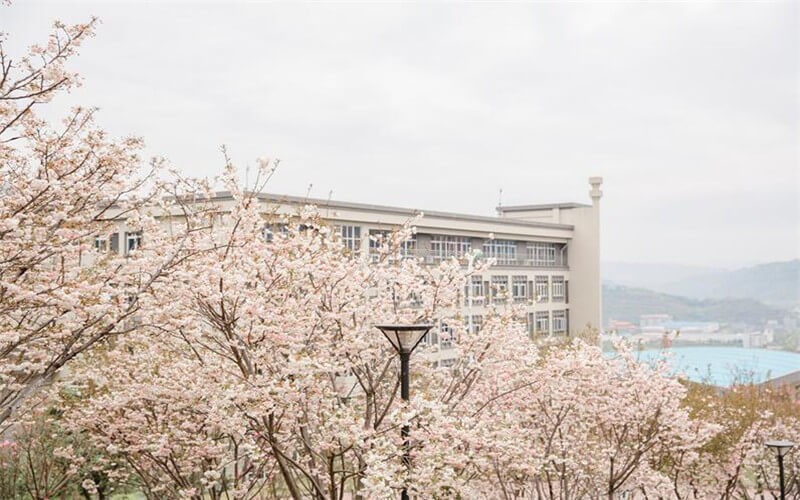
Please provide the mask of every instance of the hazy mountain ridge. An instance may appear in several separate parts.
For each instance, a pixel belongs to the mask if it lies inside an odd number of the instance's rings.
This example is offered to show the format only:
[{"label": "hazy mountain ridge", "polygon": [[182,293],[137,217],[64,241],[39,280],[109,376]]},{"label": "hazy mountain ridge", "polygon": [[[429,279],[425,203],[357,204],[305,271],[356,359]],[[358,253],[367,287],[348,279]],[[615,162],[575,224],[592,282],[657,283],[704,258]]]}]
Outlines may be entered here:
[{"label": "hazy mountain ridge", "polygon": [[769,263],[733,270],[727,270],[669,264],[647,264],[612,262],[603,264],[603,273],[604,281],[637,288],[644,288],[672,295],[676,295],[695,299],[752,299],[779,308],[791,309],[800,305],[800,259],[790,261]]},{"label": "hazy mountain ridge", "polygon": [[677,280],[660,287],[660,291],[693,298],[752,298],[769,305],[786,308],[790,308],[800,304],[800,259],[791,261],[769,263],[731,271],[716,272]]},{"label": "hazy mountain ridge", "polygon": [[788,313],[784,309],[769,306],[752,299],[741,298],[729,299],[695,299],[620,285],[603,284],[603,318],[606,323],[611,319],[629,321],[635,324],[639,324],[639,316],[643,314],[670,314],[675,320],[690,321],[715,321],[725,324],[738,325],[745,324],[753,326],[763,325],[767,320],[781,320]]},{"label": "hazy mountain ridge", "polygon": [[602,262],[602,270],[603,280],[617,284],[633,287],[653,289],[680,280],[694,276],[715,273],[725,269],[708,267],[666,263],[645,263],[615,262]]}]

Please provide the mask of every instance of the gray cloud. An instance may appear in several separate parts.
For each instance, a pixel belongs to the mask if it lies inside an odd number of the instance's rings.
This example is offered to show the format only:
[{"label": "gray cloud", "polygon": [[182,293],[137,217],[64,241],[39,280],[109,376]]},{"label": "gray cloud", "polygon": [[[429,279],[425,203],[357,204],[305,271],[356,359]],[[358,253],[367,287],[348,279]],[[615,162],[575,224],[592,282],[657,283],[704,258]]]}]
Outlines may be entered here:
[{"label": "gray cloud", "polygon": [[102,106],[101,122],[113,133],[144,135],[151,154],[164,155],[186,172],[213,174],[220,168],[219,144],[226,143],[242,165],[258,156],[279,156],[284,162],[270,189],[300,195],[313,182],[313,195],[340,199],[490,214],[503,187],[506,204],[587,199],[587,176],[604,175],[603,252],[608,260],[661,261],[727,266],[798,257],[800,217],[798,174],[798,20],[796,3],[664,3],[414,4],[100,3],[20,2],[0,11],[0,25],[20,48],[41,39],[53,17],[76,22],[94,13],[104,19],[96,39],[87,44],[76,64],[87,82],[60,105],[82,102]]}]

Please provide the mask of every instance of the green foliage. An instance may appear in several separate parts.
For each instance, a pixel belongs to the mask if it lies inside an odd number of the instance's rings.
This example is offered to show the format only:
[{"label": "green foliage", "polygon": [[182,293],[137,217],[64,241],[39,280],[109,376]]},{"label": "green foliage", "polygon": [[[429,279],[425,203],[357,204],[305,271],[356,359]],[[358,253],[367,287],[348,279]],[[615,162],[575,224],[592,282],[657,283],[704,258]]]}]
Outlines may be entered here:
[{"label": "green foliage", "polygon": [[46,410],[33,410],[25,419],[15,422],[4,435],[4,440],[0,442],[0,498],[6,500],[27,499],[40,500],[57,498],[66,499],[106,499],[111,488],[108,472],[113,471],[118,474],[120,466],[107,462],[82,433],[72,431],[63,426],[60,410],[51,408]]},{"label": "green foliage", "polygon": [[774,338],[774,344],[785,350],[794,351],[800,351],[800,330],[796,330],[789,332],[776,332]]}]

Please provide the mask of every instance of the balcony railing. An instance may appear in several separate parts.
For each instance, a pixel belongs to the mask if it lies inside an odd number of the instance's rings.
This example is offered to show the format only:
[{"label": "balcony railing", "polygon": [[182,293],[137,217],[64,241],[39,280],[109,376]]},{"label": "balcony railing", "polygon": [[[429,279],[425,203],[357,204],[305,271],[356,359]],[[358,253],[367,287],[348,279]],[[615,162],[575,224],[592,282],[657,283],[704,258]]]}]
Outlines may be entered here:
[{"label": "balcony railing", "polygon": [[[510,259],[506,258],[500,259],[495,259],[495,267],[502,267],[552,268],[568,269],[568,264],[565,259],[558,257],[552,261],[540,261],[528,258],[520,258]],[[433,252],[429,249],[422,249],[418,248],[405,251],[403,257],[412,257],[421,259],[426,264],[436,264],[454,257],[463,265],[467,264],[466,256],[460,255],[445,256]],[[370,258],[377,259],[377,253],[370,250]],[[488,257],[479,257],[479,259],[488,259]]]}]

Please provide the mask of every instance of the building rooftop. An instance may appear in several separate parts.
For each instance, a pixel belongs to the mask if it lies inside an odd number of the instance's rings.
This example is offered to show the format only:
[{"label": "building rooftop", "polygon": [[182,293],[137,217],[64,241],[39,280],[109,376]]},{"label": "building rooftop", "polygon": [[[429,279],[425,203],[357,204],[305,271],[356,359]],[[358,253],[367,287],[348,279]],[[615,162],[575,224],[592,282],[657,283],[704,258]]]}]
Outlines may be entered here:
[{"label": "building rooftop", "polygon": [[533,204],[526,205],[506,206],[499,206],[495,208],[499,213],[523,211],[548,210],[556,208],[562,209],[566,209],[588,207],[592,205],[574,202],[565,202],[563,203]]},{"label": "building rooftop", "polygon": [[[426,217],[431,217],[443,219],[462,220],[510,225],[520,227],[531,227],[564,229],[573,230],[573,225],[544,222],[536,222],[496,216],[485,216],[409,208],[340,201],[306,197],[265,193],[258,193],[257,197],[265,202],[278,204],[314,205],[320,208],[344,209],[369,212],[375,212],[407,216],[412,217],[422,213]],[[220,191],[215,194],[215,199],[232,199],[231,193],[227,191]]]}]

